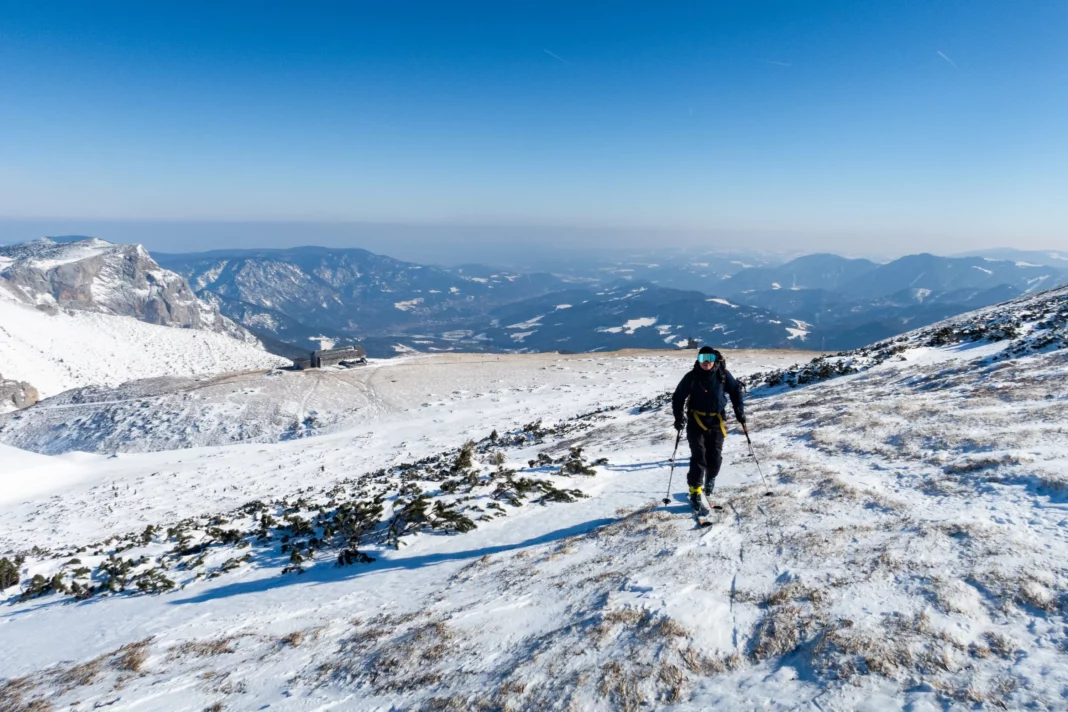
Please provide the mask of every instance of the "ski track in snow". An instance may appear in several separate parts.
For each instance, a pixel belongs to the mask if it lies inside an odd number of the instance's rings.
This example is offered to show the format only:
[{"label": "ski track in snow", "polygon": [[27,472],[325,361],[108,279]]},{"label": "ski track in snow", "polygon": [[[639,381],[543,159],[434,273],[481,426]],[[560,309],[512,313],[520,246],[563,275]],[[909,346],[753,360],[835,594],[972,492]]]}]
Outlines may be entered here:
[{"label": "ski track in snow", "polygon": [[[117,455],[70,453],[52,458],[66,470],[51,483],[36,456],[20,461],[12,477],[22,495],[0,503],[0,552],[75,546],[193,515],[227,511],[248,501],[289,494],[420,457],[537,420],[558,421],[604,406],[622,406],[586,432],[507,453],[511,463],[582,444],[591,459],[608,457],[595,476],[568,480],[591,497],[566,504],[524,505],[463,535],[414,535],[402,549],[376,551],[377,562],[336,569],[325,558],[302,575],[284,575],[263,556],[233,572],[162,595],[99,597],[81,603],[51,595],[0,607],[0,678],[26,677],[25,697],[55,695],[56,704],[146,710],[200,709],[217,702],[231,709],[641,709],[964,709],[984,701],[993,706],[1062,709],[1068,678],[1068,545],[1067,352],[1059,351],[995,363],[996,346],[918,349],[859,374],[747,401],[751,434],[774,496],[768,498],[741,433],[732,427],[714,500],[726,505],[707,530],[695,530],[685,503],[685,457],[675,469],[673,503],[662,507],[673,437],[668,409],[639,412],[633,406],[672,388],[692,362],[677,355],[487,356],[447,355],[371,365],[365,372],[318,372],[310,388],[294,374],[283,374],[274,394],[297,388],[289,405],[330,416],[350,394],[357,407],[319,437],[250,443]],[[797,354],[745,352],[727,355],[731,370],[739,376],[789,363]],[[217,406],[256,384],[241,376],[201,390]],[[112,651],[144,639],[145,661],[133,672]],[[22,574],[49,573],[55,562],[30,555]],[[88,678],[70,670],[95,659],[96,671]]]}]

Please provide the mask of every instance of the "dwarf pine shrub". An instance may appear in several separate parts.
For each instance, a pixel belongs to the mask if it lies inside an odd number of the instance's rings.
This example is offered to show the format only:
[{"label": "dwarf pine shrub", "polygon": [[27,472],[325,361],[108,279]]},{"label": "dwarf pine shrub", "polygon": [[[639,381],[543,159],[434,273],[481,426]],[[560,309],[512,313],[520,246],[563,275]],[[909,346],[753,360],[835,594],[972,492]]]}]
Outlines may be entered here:
[{"label": "dwarf pine shrub", "polygon": [[0,590],[2,590],[17,585],[20,579],[18,567],[7,558],[0,559]]}]

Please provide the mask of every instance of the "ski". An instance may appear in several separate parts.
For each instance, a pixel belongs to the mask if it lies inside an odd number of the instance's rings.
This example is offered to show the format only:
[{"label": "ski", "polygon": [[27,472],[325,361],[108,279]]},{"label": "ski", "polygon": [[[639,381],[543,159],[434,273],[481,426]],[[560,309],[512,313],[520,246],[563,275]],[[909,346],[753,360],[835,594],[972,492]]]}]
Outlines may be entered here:
[{"label": "ski", "polygon": [[714,522],[709,520],[708,517],[712,512],[720,512],[724,510],[723,506],[717,504],[709,506],[710,503],[703,503],[702,508],[703,511],[691,510],[698,528],[707,528],[712,526]]}]

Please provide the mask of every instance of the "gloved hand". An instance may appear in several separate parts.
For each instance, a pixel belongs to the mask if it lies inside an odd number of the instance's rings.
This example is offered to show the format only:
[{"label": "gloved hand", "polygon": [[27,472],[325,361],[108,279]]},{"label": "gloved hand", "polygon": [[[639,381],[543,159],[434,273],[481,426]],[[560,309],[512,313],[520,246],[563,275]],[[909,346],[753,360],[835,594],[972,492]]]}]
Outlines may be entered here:
[{"label": "gloved hand", "polygon": [[681,417],[675,418],[674,427],[677,431],[682,431],[685,426],[685,420]]},{"label": "gloved hand", "polygon": [[747,423],[744,413],[739,412],[735,410],[735,418],[739,424],[744,425]]}]

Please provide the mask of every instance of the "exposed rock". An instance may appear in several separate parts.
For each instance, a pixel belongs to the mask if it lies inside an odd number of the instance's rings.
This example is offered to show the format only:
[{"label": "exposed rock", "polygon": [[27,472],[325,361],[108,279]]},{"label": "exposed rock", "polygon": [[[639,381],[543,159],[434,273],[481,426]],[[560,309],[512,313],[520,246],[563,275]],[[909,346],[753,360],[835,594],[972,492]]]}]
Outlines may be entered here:
[{"label": "exposed rock", "polygon": [[13,380],[6,380],[0,373],[0,412],[13,408],[20,409],[28,407],[38,402],[40,393],[29,383]]},{"label": "exposed rock", "polygon": [[0,248],[0,285],[17,299],[45,310],[63,309],[92,311],[136,318],[154,324],[214,331],[254,344],[257,339],[245,329],[220,314],[216,306],[200,302],[183,277],[159,266],[141,245],[118,245],[94,238],[62,243],[43,238],[32,242]]}]

